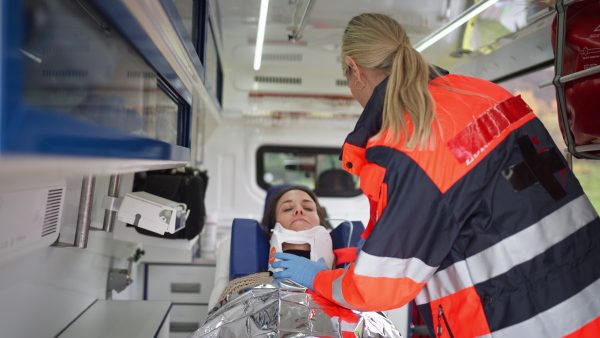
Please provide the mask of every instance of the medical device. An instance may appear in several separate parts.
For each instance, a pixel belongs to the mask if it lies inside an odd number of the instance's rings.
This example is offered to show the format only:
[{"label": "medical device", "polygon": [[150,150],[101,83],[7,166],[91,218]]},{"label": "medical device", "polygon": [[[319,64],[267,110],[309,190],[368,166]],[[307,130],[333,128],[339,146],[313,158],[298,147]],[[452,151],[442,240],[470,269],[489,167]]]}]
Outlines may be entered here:
[{"label": "medical device", "polygon": [[174,233],[184,228],[189,214],[186,204],[173,201],[141,191],[126,194],[118,210],[117,217],[119,221],[125,222],[159,234],[170,233]]},{"label": "medical device", "polygon": [[280,223],[276,223],[270,240],[271,247],[269,253],[269,271],[277,272],[284,269],[279,268],[277,269],[271,267],[271,264],[276,260],[273,255],[277,252],[283,252],[282,247],[282,243],[299,244],[309,244],[311,248],[310,257],[311,261],[317,261],[323,257],[329,270],[334,267],[335,260],[335,256],[333,252],[332,240],[328,231],[322,226],[316,226],[308,230],[296,231],[284,228]]}]

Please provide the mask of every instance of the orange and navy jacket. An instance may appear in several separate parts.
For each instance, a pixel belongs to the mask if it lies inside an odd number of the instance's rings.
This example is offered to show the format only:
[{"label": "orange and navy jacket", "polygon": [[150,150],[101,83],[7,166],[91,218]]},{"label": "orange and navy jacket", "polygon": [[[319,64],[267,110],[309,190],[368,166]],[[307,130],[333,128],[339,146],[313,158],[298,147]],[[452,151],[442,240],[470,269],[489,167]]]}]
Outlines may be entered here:
[{"label": "orange and navy jacket", "polygon": [[342,157],[343,167],[360,178],[361,187],[371,203],[371,219],[363,236],[366,240],[357,259],[345,269],[322,271],[314,279],[315,292],[348,308],[366,311],[382,311],[401,307],[414,299],[431,332],[437,337],[600,337],[600,219],[545,128],[524,101],[491,82],[460,75],[442,75],[431,80],[429,88],[434,99],[437,119],[434,129],[435,146],[428,149],[404,150],[402,139],[396,144],[386,142],[385,136],[377,139],[371,138],[380,130],[382,109],[387,79],[377,87],[352,132],[344,143]]}]

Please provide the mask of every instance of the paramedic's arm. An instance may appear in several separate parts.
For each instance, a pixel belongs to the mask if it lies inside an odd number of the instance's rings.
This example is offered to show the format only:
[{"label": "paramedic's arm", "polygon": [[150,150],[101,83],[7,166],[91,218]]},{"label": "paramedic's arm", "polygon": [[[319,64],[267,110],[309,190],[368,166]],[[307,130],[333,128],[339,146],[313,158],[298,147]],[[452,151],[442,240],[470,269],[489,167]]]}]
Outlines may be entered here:
[{"label": "paramedic's arm", "polygon": [[386,206],[366,241],[355,263],[346,270],[342,269],[322,271],[317,274],[313,283],[315,292],[346,307],[366,311],[382,311],[402,307],[414,298],[437,269],[450,250],[458,231],[443,194],[415,163],[409,160],[402,161],[383,153],[382,158],[391,159],[389,165],[395,165],[394,173],[387,173],[384,185],[381,203]]}]

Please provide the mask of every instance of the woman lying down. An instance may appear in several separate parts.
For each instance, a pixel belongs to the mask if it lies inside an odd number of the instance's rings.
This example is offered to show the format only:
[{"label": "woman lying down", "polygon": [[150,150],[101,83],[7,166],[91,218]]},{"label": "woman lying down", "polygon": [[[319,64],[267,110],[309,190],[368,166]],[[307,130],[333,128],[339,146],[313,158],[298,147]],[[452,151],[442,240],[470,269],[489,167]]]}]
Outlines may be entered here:
[{"label": "woman lying down", "polygon": [[[340,306],[315,294],[310,290],[287,279],[285,263],[291,259],[307,259],[318,262],[321,269],[335,269],[335,260],[325,212],[312,191],[299,185],[279,190],[273,197],[267,209],[267,224],[271,230],[269,266],[270,271],[249,275],[232,280],[224,289],[215,307],[209,314],[205,324],[192,334],[192,338],[201,337],[283,336],[306,337],[310,336],[329,337],[401,337],[400,333],[382,313],[353,311]],[[296,272],[295,278],[301,277],[302,272]]]}]

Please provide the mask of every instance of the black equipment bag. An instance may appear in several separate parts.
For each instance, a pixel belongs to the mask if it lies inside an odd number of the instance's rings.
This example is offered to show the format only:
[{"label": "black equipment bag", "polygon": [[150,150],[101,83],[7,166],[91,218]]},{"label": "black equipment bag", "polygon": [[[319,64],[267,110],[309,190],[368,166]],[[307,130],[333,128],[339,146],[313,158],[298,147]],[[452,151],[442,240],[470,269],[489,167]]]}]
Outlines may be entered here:
[{"label": "black equipment bag", "polygon": [[206,212],[204,202],[208,179],[207,172],[187,167],[183,173],[180,169],[153,171],[138,173],[135,175],[133,191],[142,191],[177,202],[185,203],[190,211],[187,219],[185,228],[180,230],[173,234],[167,233],[162,235],[136,226],[136,231],[142,234],[156,237],[172,239],[185,239],[190,240],[197,236],[202,230],[204,225]]}]

